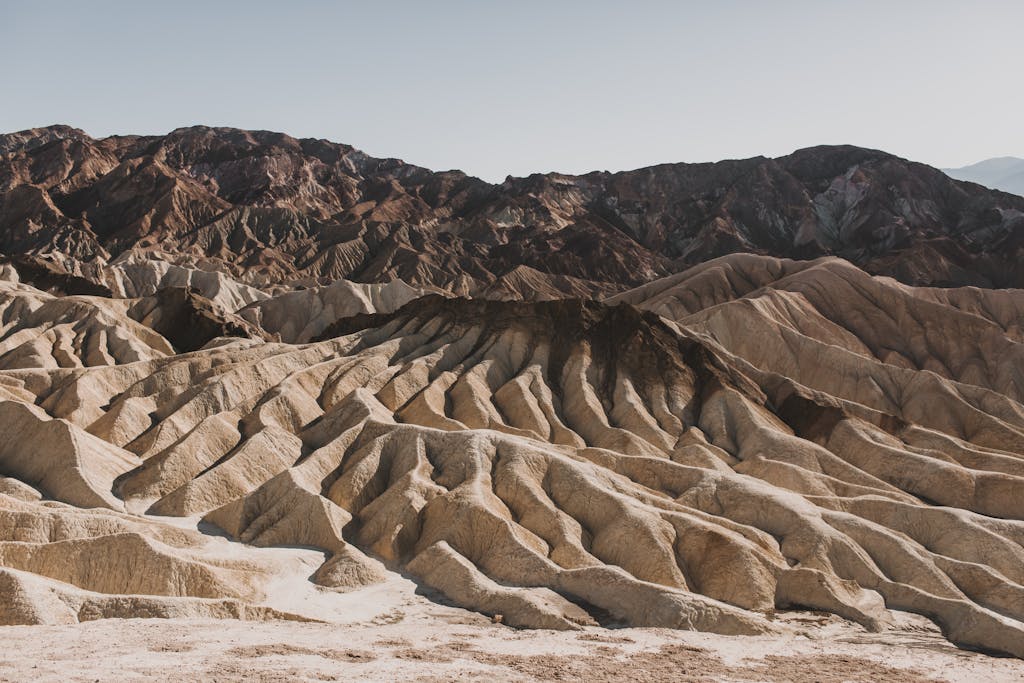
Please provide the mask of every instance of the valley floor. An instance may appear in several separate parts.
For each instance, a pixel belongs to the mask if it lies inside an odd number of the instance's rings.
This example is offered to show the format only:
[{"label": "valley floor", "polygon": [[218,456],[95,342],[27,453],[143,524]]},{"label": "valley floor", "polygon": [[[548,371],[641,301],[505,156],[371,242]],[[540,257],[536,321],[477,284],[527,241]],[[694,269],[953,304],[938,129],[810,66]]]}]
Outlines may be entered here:
[{"label": "valley floor", "polygon": [[111,619],[72,625],[2,627],[1,681],[148,681],[152,680],[255,681],[811,681],[821,682],[1024,681],[1024,662],[960,650],[949,644],[929,622],[906,614],[896,630],[874,635],[834,616],[814,613],[789,613],[778,617],[805,635],[765,637],[733,637],[659,629],[588,629],[576,632],[509,629],[475,613],[439,605],[409,591],[392,590],[372,601],[360,600],[356,620],[343,623],[258,622],[168,619]]}]

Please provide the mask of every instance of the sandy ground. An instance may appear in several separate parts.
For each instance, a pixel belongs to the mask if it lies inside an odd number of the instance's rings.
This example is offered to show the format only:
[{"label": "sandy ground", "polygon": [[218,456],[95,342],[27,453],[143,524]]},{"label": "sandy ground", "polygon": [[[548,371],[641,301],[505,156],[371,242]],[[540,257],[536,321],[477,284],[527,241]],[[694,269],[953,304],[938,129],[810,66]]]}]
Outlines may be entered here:
[{"label": "sandy ground", "polygon": [[[481,615],[423,596],[413,582],[396,573],[381,584],[345,593],[315,586],[308,578],[325,559],[323,551],[297,547],[256,548],[239,544],[200,524],[217,556],[235,556],[274,562],[280,573],[267,587],[266,605],[316,621],[249,622],[187,619],[113,619],[72,625],[0,627],[0,681],[354,681],[811,681],[818,682],[863,681],[900,683],[918,681],[983,682],[1024,681],[1024,661],[959,650],[947,642],[929,620],[900,613],[894,630],[874,635],[831,614],[800,612],[778,614],[776,618],[791,630],[791,635],[770,637],[732,637],[664,629],[587,629],[577,632],[513,630]],[[196,527],[199,520],[159,518],[184,527]]]},{"label": "sandy ground", "polygon": [[108,620],[61,626],[17,626],[0,628],[0,681],[147,681],[151,680],[258,681],[770,681],[961,681],[965,682],[1024,681],[1024,662],[959,650],[947,643],[929,622],[909,615],[900,618],[897,630],[873,635],[834,616],[814,613],[788,613],[778,618],[793,627],[794,634],[781,637],[731,637],[657,629],[589,629],[578,632],[524,631],[510,629],[478,614],[442,605],[416,594],[414,584],[397,576],[385,584],[347,594],[329,593],[285,581],[273,602],[331,619],[331,623],[218,621],[212,620]]}]

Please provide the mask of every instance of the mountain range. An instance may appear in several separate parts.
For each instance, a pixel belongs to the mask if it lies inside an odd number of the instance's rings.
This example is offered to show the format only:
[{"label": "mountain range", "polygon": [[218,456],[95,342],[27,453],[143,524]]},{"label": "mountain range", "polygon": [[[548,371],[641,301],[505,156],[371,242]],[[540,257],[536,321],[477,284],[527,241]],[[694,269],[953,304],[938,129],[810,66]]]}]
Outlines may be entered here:
[{"label": "mountain range", "polygon": [[955,179],[976,183],[991,188],[1018,195],[1024,196],[1024,159],[1013,157],[999,157],[985,160],[965,167],[942,169],[946,174]]},{"label": "mountain range", "polygon": [[364,283],[395,280],[467,295],[581,294],[618,292],[724,254],[746,252],[793,258],[839,255],[869,272],[917,285],[1024,287],[1024,198],[953,180],[938,170],[877,151],[844,146],[808,148],[778,159],[758,158],[703,164],[670,164],[617,173],[538,174],[493,185],[456,171],[435,172],[393,159],[376,159],[346,145],[267,132],[193,127],[158,136],[116,136],[97,140],[72,127],[53,126],[0,136],[0,251],[12,254],[60,254],[82,264],[114,262],[152,253],[177,264],[217,270],[256,287],[320,285],[342,278]]}]

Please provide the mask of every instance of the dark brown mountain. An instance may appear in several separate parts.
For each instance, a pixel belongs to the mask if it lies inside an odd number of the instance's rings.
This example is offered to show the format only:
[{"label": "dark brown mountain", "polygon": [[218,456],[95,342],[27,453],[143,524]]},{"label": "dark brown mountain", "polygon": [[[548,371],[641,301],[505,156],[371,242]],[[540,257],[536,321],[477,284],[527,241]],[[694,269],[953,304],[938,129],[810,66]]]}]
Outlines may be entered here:
[{"label": "dark brown mountain", "polygon": [[76,128],[55,126],[0,136],[0,250],[13,255],[55,253],[78,261],[111,260],[129,251],[160,251],[165,259],[220,270],[252,285],[321,284],[341,278],[373,283],[399,278],[460,293],[519,292],[526,277],[536,290],[608,293],[639,284],[731,251],[804,258],[835,253],[874,273],[890,275],[910,284],[1024,287],[1024,198],[953,180],[936,169],[877,151],[844,146],[808,148],[778,159],[756,158],[705,164],[670,164],[618,173],[532,175],[493,185],[456,171],[435,172],[393,159],[376,159],[346,145],[270,132],[198,127],[177,130],[165,136],[118,136],[95,140]]}]

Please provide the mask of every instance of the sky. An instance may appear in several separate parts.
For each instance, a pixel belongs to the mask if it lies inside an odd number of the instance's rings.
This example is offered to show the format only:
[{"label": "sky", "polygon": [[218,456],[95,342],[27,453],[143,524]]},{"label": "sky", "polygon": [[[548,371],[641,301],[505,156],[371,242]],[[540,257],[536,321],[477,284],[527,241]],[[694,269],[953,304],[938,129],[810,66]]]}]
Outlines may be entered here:
[{"label": "sky", "polygon": [[281,2],[210,0],[73,2],[0,0],[0,133],[64,122],[97,137],[133,133],[156,134],[195,124],[272,130],[348,143],[374,156],[396,157],[437,170],[456,169],[493,181],[534,172],[621,170],[661,163],[781,155],[816,144],[852,144],[880,149],[940,167],[962,166],[993,156],[1024,156],[1024,0],[756,1],[468,1]]}]

